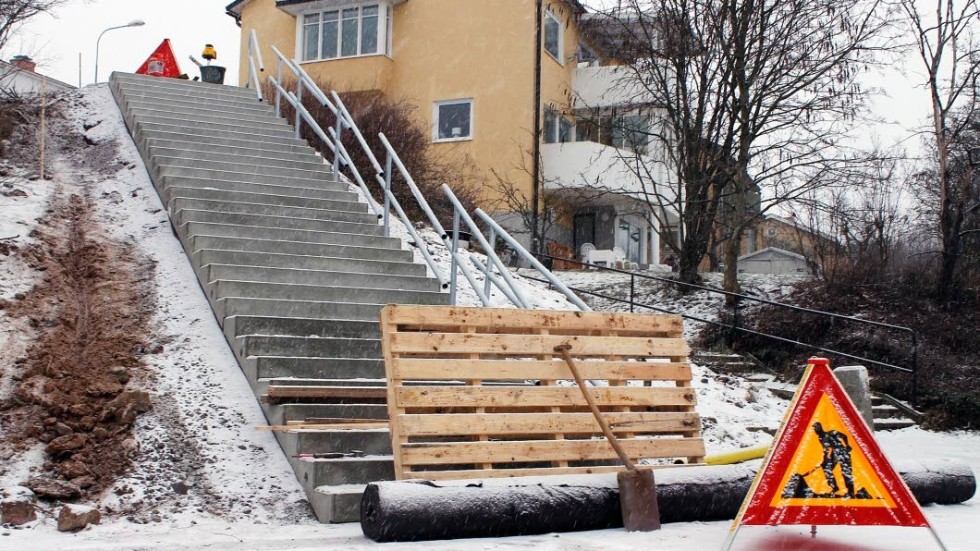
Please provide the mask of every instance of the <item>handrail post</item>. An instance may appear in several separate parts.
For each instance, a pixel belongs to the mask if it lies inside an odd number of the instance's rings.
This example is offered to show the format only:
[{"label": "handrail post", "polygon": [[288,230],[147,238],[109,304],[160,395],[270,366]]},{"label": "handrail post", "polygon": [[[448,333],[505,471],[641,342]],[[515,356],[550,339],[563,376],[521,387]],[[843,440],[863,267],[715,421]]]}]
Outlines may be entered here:
[{"label": "handrail post", "polygon": [[[335,139],[338,143],[342,141],[344,125],[343,119],[338,112],[336,116],[336,121],[335,125],[336,131],[336,135]],[[340,156],[335,154],[333,163],[333,167],[335,178],[339,178],[340,160]]]},{"label": "handrail post", "polygon": [[631,273],[630,278],[630,312],[634,314],[635,294],[635,275]]},{"label": "handrail post", "polygon": [[[300,109],[297,108],[295,118],[295,136],[297,140],[301,139],[301,125],[302,117],[301,119]],[[302,106],[303,96],[303,85],[301,81],[297,81],[297,91],[296,95],[298,104]]]},{"label": "handrail post", "polygon": [[385,197],[383,213],[384,219],[383,223],[385,236],[390,236],[390,211],[392,191],[392,156],[389,151],[387,154],[384,172]]},{"label": "handrail post", "polygon": [[[452,250],[451,259],[450,282],[450,305],[455,306],[457,302],[457,255],[455,254],[458,250],[460,225],[460,214],[458,210],[454,209],[453,222],[453,231]],[[485,290],[485,295],[489,296],[489,292]]]},{"label": "handrail post", "polygon": [[[281,118],[281,93],[277,86],[276,91],[276,96],[275,100],[276,104],[276,116]],[[277,75],[276,79],[280,84],[282,81],[282,60],[277,57]]]},{"label": "handrail post", "polygon": [[[485,281],[484,292],[489,298],[490,294],[491,278],[493,267],[492,268],[492,262],[487,261],[487,270],[485,274]],[[489,230],[488,242],[491,248],[495,247],[496,235],[495,229],[491,227]]]},{"label": "handrail post", "polygon": [[914,331],[910,331],[912,342],[911,380],[912,378],[911,391],[911,402],[913,406],[917,406],[917,392],[918,380],[917,357],[917,339]]}]

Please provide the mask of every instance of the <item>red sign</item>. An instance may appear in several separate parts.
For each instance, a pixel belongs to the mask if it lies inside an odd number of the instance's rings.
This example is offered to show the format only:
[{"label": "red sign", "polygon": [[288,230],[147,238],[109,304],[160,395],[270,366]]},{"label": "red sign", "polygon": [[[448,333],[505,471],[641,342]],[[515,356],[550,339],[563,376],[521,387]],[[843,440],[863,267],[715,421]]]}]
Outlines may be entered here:
[{"label": "red sign", "polygon": [[886,459],[860,414],[834,376],[826,359],[812,358],[782,426],[732,528],[742,525],[844,525],[930,527],[919,505],[904,482]]},{"label": "red sign", "polygon": [[171,46],[169,39],[164,39],[163,41],[150,56],[140,67],[136,72],[136,74],[164,77],[175,78],[182,74]]}]

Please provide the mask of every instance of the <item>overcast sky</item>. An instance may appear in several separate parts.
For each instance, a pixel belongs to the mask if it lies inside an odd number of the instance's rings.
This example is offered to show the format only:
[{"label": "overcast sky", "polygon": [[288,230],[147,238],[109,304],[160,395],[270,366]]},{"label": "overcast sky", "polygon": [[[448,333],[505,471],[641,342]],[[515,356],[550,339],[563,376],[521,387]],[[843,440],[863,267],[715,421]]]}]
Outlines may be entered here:
[{"label": "overcast sky", "polygon": [[202,62],[200,55],[206,43],[214,44],[219,57],[213,64],[227,66],[226,82],[237,82],[238,69],[239,31],[233,19],[225,14],[225,7],[231,0],[69,0],[66,5],[56,10],[54,17],[42,14],[33,20],[9,43],[2,53],[5,60],[22,53],[32,56],[39,62],[38,72],[77,86],[79,82],[79,53],[82,58],[81,83],[86,86],[93,82],[96,43],[100,33],[105,29],[139,19],[145,21],[145,26],[112,30],[103,35],[99,52],[99,73],[101,81],[105,81],[113,70],[135,72],[164,38],[170,39],[182,71],[192,77],[199,76],[199,71],[187,57],[193,55]]},{"label": "overcast sky", "polygon": [[[66,5],[58,9],[54,16],[41,15],[29,24],[0,54],[5,60],[23,52],[38,60],[40,72],[74,85],[79,84],[79,53],[82,58],[81,83],[86,86],[93,82],[96,39],[102,30],[137,19],[145,20],[146,26],[109,31],[102,39],[99,60],[100,81],[105,81],[113,70],[134,72],[164,38],[170,38],[182,70],[192,77],[200,74],[188,58],[190,54],[198,58],[206,43],[214,44],[218,52],[217,64],[227,67],[226,82],[237,83],[240,30],[223,9],[230,0],[69,0]],[[867,137],[878,136],[886,144],[902,140],[909,149],[918,150],[919,140],[912,135],[914,129],[920,128],[929,112],[928,98],[920,84],[924,80],[917,70],[920,61],[910,57],[904,64],[899,62],[879,73],[868,75],[868,85],[879,87],[881,92],[873,101],[875,114],[886,122],[866,129]]]}]

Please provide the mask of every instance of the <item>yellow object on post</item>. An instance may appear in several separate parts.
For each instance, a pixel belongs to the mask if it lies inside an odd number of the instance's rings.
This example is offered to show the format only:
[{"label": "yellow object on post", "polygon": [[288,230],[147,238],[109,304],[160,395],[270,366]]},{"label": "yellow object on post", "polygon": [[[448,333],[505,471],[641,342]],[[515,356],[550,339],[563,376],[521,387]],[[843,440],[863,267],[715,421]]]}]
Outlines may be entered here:
[{"label": "yellow object on post", "polygon": [[737,451],[710,456],[705,457],[705,462],[709,465],[723,465],[734,464],[756,459],[764,458],[769,449],[769,445],[741,449]]},{"label": "yellow object on post", "polygon": [[215,49],[212,44],[206,44],[202,54],[202,57],[206,60],[211,61],[217,59],[217,54]]}]

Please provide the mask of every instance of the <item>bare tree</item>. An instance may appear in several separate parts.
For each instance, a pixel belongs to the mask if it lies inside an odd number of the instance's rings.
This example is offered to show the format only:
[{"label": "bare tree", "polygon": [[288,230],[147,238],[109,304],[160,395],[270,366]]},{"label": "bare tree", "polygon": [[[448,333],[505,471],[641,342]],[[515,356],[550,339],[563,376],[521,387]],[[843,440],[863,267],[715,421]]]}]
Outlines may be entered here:
[{"label": "bare tree", "polygon": [[[969,146],[957,147],[971,122],[975,120],[978,107],[978,78],[980,74],[980,50],[975,36],[977,20],[980,15],[980,0],[901,0],[900,4],[925,72],[931,104],[931,121],[930,138],[936,169],[930,186],[937,202],[935,214],[936,228],[941,247],[941,257],[937,281],[936,294],[941,303],[947,304],[956,292],[956,267],[962,255],[963,224],[970,207],[970,191],[973,186],[975,157],[980,150]],[[964,169],[956,171],[957,157]]]},{"label": "bare tree", "polygon": [[14,34],[24,23],[40,14],[50,13],[56,8],[68,2],[70,0],[0,0],[0,50],[4,47]]},{"label": "bare tree", "polygon": [[743,231],[763,212],[822,186],[841,181],[859,155],[845,145],[847,127],[861,111],[864,92],[858,84],[858,74],[888,44],[884,38],[889,22],[883,0],[622,0],[607,16],[618,23],[619,35],[609,42],[615,57],[626,61],[628,81],[637,84],[662,117],[662,129],[649,132],[663,150],[672,175],[669,182],[650,182],[646,192],[656,217],[671,209],[680,218],[682,274],[699,264],[715,225],[722,221],[725,238],[725,288],[738,291],[737,264]]}]

